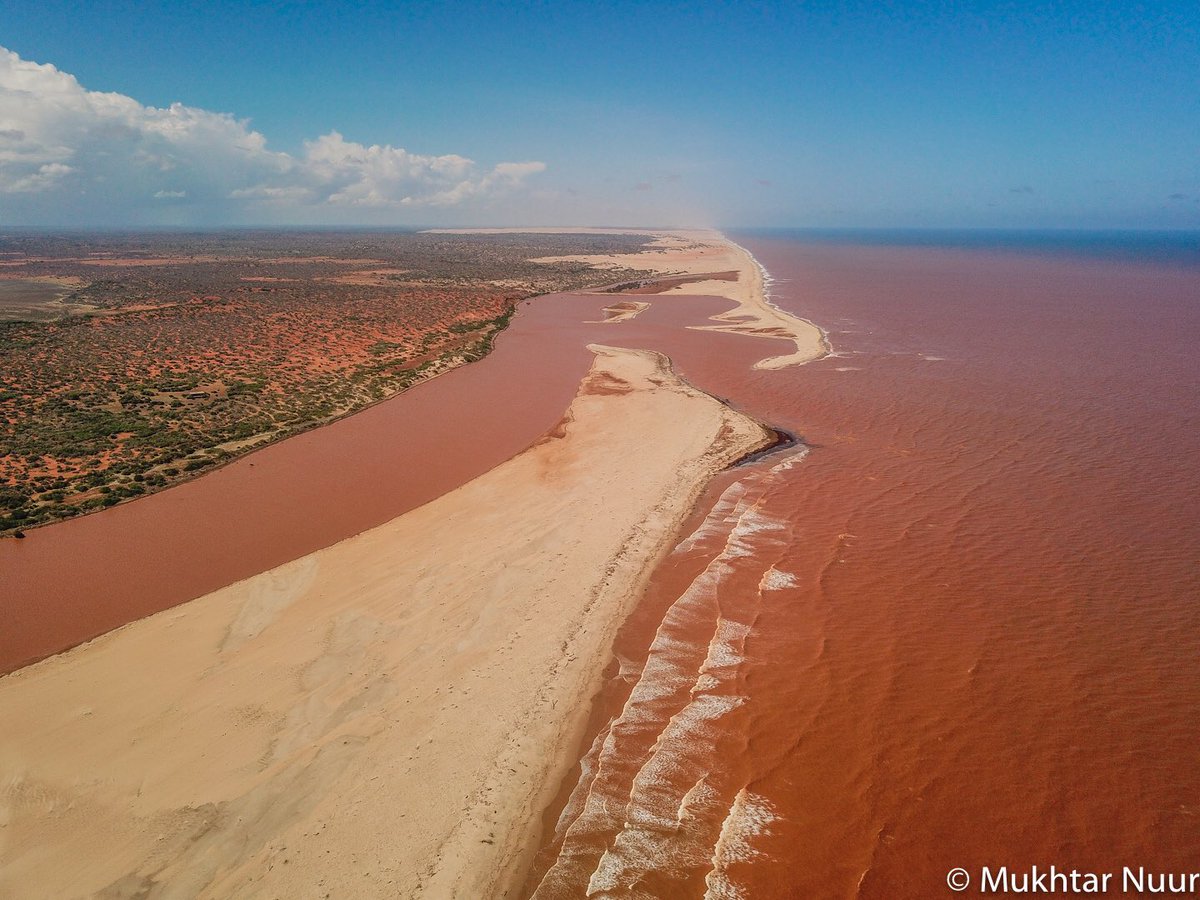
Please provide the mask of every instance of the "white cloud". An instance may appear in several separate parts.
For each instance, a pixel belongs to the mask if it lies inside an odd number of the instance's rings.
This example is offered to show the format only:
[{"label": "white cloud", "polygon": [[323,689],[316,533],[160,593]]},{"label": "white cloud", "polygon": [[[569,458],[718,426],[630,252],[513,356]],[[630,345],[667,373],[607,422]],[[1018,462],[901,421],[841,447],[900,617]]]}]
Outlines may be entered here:
[{"label": "white cloud", "polygon": [[251,216],[259,209],[320,215],[320,210],[399,210],[416,207],[453,207],[505,195],[545,168],[542,162],[502,162],[486,170],[461,155],[422,155],[388,145],[365,145],[347,140],[335,130],[305,143],[302,154],[294,155],[268,150],[267,139],[244,120],[175,103],[165,109],[146,106],[127,96],[86,90],[73,76],[48,65],[29,62],[0,46],[0,223],[13,221],[12,208],[32,218],[74,220],[92,215],[136,214],[140,204],[162,207],[149,201],[170,199],[172,208],[191,205],[212,215]]},{"label": "white cloud", "polygon": [[12,179],[2,188],[11,193],[34,193],[48,190],[57,186],[65,176],[75,171],[72,167],[61,163],[47,163],[39,166],[34,170]]}]

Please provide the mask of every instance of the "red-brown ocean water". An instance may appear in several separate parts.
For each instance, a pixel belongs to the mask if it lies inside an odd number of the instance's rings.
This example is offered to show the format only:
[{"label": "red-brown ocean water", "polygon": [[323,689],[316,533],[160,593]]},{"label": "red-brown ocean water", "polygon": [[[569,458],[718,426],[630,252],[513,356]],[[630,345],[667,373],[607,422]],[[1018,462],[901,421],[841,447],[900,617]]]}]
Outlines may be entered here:
[{"label": "red-brown ocean water", "polygon": [[964,866],[977,882],[981,866],[1117,872],[1125,865],[1172,872],[1200,871],[1200,268],[1110,255],[760,239],[744,241],[772,275],[774,302],[827,328],[837,355],[797,369],[752,372],[741,344],[727,353],[672,337],[665,348],[688,379],[805,441],[719,479],[615,646],[620,669],[599,701],[580,769],[567,783],[529,889],[536,897],[893,898],[949,896],[947,870]]}]

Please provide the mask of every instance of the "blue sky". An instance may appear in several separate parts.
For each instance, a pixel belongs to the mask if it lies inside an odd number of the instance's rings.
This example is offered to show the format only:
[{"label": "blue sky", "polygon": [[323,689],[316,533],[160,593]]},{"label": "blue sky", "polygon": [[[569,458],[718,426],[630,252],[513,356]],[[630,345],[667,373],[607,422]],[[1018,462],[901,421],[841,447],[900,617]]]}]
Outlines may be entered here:
[{"label": "blue sky", "polygon": [[1200,227],[1200,3],[749,3],[343,4],[337,3],[77,4],[0,1],[0,194],[0,224],[708,224],[730,226]]}]

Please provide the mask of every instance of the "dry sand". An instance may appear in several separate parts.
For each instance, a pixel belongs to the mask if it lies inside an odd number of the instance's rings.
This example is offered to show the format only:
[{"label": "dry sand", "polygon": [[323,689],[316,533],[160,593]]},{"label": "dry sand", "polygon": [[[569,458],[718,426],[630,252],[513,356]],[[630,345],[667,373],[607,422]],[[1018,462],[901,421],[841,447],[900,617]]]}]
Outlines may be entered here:
[{"label": "dry sand", "polygon": [[25,898],[120,897],[500,897],[521,882],[546,806],[569,765],[616,629],[711,474],[769,439],[762,427],[679,381],[654,354],[593,346],[596,362],[559,428],[525,452],[470,483],[385,525],[179,607],[152,616],[0,680],[0,896]]}]

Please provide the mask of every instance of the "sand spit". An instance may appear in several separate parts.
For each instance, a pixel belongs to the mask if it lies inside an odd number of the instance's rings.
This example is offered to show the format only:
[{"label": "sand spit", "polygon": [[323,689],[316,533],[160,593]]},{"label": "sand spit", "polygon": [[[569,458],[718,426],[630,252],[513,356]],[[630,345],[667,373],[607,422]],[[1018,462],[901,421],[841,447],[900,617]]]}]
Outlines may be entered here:
[{"label": "sand spit", "polygon": [[[770,303],[765,270],[749,252],[739,245],[726,241],[721,245],[740,276],[736,282],[717,280],[699,282],[671,289],[665,293],[701,293],[727,297],[737,302],[738,307],[711,317],[718,324],[710,326],[691,326],[700,330],[710,330],[777,338],[790,341],[794,344],[794,352],[760,360],[754,366],[759,369],[777,369],[806,363],[825,357],[831,350],[826,334],[813,322],[787,313]],[[719,256],[717,263],[724,262]]]},{"label": "sand spit", "polygon": [[826,356],[831,350],[826,334],[814,323],[786,312],[770,303],[765,270],[747,250],[716,232],[690,231],[652,232],[657,236],[650,249],[641,253],[544,258],[543,262],[562,260],[584,261],[600,267],[645,269],[667,274],[685,273],[692,275],[737,273],[736,281],[724,277],[699,280],[672,287],[654,296],[663,297],[682,294],[724,297],[736,303],[734,308],[710,317],[715,324],[691,328],[789,340],[795,348],[792,352],[762,359],[754,365],[759,369],[776,369],[807,363]]},{"label": "sand spit", "polygon": [[0,895],[18,897],[502,897],[521,883],[545,806],[568,768],[615,632],[709,476],[772,438],[762,427],[679,380],[657,354],[593,345],[594,364],[562,422],[533,447],[464,486],[373,530],[123,628],[0,680]]},{"label": "sand spit", "polygon": [[605,319],[597,320],[596,324],[613,324],[634,319],[651,306],[648,302],[632,301],[620,301],[604,308]]}]

